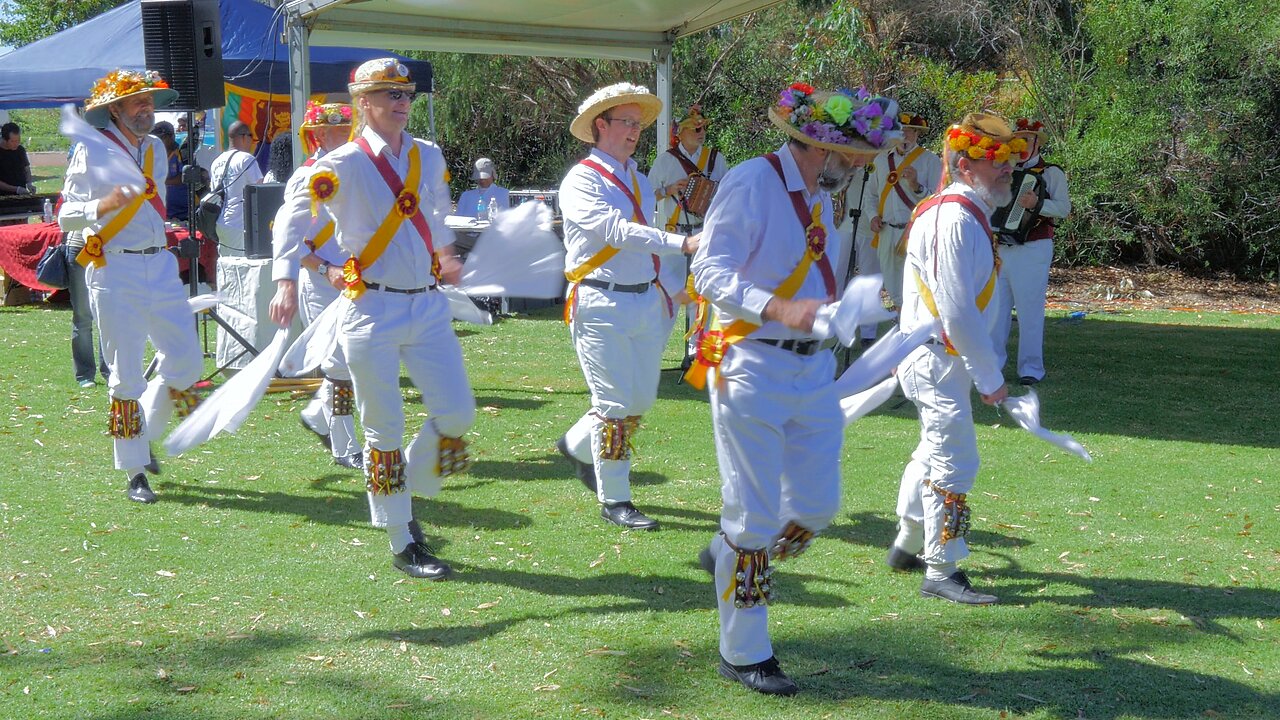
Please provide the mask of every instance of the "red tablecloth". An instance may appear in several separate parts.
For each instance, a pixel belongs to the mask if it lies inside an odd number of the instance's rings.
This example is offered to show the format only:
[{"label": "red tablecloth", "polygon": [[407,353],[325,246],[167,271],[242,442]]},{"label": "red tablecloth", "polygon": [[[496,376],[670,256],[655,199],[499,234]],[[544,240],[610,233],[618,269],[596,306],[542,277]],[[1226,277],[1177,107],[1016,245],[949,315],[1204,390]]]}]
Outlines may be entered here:
[{"label": "red tablecloth", "polygon": [[[48,246],[61,240],[62,233],[57,223],[33,223],[0,227],[0,266],[7,275],[23,285],[39,290],[50,291],[36,281],[36,265]],[[218,252],[216,243],[204,240],[200,235],[201,241],[199,261],[206,279],[216,278],[216,267]],[[171,229],[166,232],[168,246],[172,248],[189,236],[185,229]],[[179,272],[185,272],[189,264],[185,258],[178,258]]]}]

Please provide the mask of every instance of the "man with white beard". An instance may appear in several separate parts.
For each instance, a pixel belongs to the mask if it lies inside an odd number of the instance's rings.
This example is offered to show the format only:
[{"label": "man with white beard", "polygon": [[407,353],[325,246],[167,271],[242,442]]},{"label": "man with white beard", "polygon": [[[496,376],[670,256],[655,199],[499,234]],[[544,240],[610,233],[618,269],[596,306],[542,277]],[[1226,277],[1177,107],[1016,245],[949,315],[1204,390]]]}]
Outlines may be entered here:
[{"label": "man with white beard", "polygon": [[1009,396],[989,334],[1000,304],[993,301],[1000,265],[988,218],[994,209],[1010,203],[1012,164],[1020,159],[1020,146],[1004,118],[974,112],[949,129],[944,140],[944,189],[918,207],[908,231],[901,329],[905,333],[939,322],[939,336],[912,352],[899,366],[896,373],[905,395],[917,405],[921,426],[920,440],[902,476],[898,501],[899,533],[886,559],[891,568],[901,570],[926,569],[920,595],[964,604],[985,605],[997,602],[996,596],[975,591],[956,564],[970,554],[966,543],[970,514],[965,495],[971,490],[980,465],[970,398],[971,387],[976,385],[984,403],[995,405]]}]

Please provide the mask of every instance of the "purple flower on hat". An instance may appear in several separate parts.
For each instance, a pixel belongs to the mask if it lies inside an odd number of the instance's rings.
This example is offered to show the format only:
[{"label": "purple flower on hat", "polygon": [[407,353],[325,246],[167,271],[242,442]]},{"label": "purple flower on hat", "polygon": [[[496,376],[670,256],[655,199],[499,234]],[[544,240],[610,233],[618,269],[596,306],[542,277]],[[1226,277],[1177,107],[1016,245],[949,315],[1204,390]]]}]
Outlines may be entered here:
[{"label": "purple flower on hat", "polygon": [[789,88],[782,90],[779,94],[779,98],[778,105],[781,107],[795,108],[797,103],[793,94]]}]

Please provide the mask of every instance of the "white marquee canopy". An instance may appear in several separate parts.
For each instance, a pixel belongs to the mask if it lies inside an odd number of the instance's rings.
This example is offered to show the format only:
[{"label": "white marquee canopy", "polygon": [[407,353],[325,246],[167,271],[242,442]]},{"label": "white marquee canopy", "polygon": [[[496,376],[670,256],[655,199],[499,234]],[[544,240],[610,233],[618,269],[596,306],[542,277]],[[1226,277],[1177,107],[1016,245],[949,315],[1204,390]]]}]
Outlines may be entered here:
[{"label": "white marquee canopy", "polygon": [[[656,93],[664,102],[664,111],[657,128],[660,138],[669,133],[671,84],[670,51],[675,40],[781,2],[772,0],[283,0],[283,9],[288,20],[291,65],[306,68],[308,46],[314,45],[495,54],[598,58],[651,62],[657,64]],[[305,73],[294,72],[292,90],[295,125],[299,123],[309,90]],[[583,98],[593,89],[583,88]]]}]

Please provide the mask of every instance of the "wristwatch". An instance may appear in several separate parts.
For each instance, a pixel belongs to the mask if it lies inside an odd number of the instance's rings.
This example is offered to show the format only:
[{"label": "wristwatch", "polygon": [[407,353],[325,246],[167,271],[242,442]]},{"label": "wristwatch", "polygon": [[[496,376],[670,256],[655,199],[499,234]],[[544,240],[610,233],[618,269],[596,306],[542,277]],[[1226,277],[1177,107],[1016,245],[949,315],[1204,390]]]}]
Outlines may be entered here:
[{"label": "wristwatch", "polygon": [[316,272],[326,279],[329,271],[332,266],[326,261],[322,261],[318,267],[317,266]]}]

